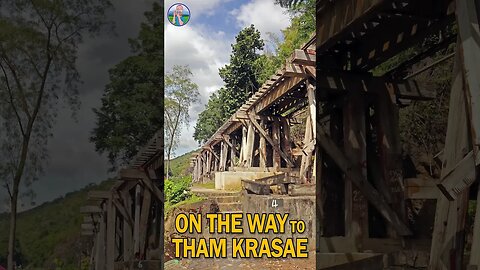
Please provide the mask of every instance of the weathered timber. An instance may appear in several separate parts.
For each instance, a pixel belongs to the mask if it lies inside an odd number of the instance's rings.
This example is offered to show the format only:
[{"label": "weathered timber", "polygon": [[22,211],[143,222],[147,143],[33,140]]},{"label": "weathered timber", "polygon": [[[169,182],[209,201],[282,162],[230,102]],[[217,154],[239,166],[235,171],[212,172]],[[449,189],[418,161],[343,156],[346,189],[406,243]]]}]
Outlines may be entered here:
[{"label": "weathered timber", "polygon": [[407,226],[384,200],[378,192],[369,182],[364,180],[361,173],[361,170],[348,159],[345,155],[325,133],[321,129],[317,129],[318,142],[322,148],[335,162],[342,171],[347,175],[346,179],[353,182],[372,204],[382,215],[397,231],[401,235],[411,235],[411,231]]},{"label": "weathered timber", "polygon": [[287,162],[288,166],[292,167],[294,166],[293,162],[289,156],[280,149],[279,144],[280,139],[279,134],[280,133],[279,122],[277,121],[274,122],[274,131],[272,132],[274,135],[274,139],[270,138],[267,133],[253,117],[252,116],[251,121],[253,125],[259,132],[271,145],[278,154]]},{"label": "weathered timber", "polygon": [[270,193],[270,185],[258,182],[243,179],[242,182],[242,184],[243,188],[255,194],[260,195],[269,195]]}]

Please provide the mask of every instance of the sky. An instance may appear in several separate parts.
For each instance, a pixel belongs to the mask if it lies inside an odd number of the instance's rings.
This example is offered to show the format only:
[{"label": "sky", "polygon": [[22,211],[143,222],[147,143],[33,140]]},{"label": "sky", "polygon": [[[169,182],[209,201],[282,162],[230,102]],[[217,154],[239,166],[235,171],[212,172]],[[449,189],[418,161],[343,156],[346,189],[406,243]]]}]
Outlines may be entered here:
[{"label": "sky", "polygon": [[[184,0],[183,3],[190,9],[191,15],[190,21],[186,25],[179,27],[170,24],[165,18],[165,68],[167,72],[175,65],[188,65],[193,73],[192,81],[199,85],[200,101],[192,106],[189,113],[191,122],[188,126],[183,127],[175,157],[196,149],[200,146],[193,138],[194,127],[199,113],[203,111],[210,95],[222,86],[223,82],[218,73],[218,69],[228,63],[231,52],[231,44],[234,43],[235,37],[241,29],[252,24],[260,31],[263,39],[267,41],[270,33],[282,38],[281,30],[290,25],[290,18],[284,9],[274,4],[274,0],[247,0],[243,1],[229,0]],[[169,0],[165,4],[166,10],[179,1]]]},{"label": "sky", "polygon": [[[108,70],[131,54],[127,39],[136,37],[144,17],[143,13],[151,8],[153,0],[113,0],[114,8],[108,15],[109,19],[115,23],[115,33],[108,32],[94,38],[87,38],[79,45],[77,66],[84,84],[80,86],[79,97],[81,104],[76,120],[72,119],[70,110],[64,106],[59,109],[58,118],[52,130],[53,135],[48,144],[49,158],[44,173],[32,187],[35,192],[35,205],[58,198],[69,192],[78,190],[91,183],[99,183],[115,174],[108,173],[109,165],[106,157],[98,154],[89,139],[95,124],[95,116],[92,109],[99,107],[104,88],[108,81]],[[220,88],[223,84],[217,70],[228,62],[232,43],[236,34],[244,27],[253,23],[266,39],[268,31],[281,35],[280,30],[290,25],[289,18],[283,9],[273,4],[273,0],[184,0],[191,13],[191,18],[186,26],[176,27],[165,21],[165,70],[169,70],[174,65],[189,65],[193,74],[193,80],[199,87],[201,100],[190,108],[191,125],[182,129],[181,142],[175,154],[179,155],[195,149],[199,146],[193,139],[193,129],[198,115],[204,108],[210,94]],[[6,211],[6,192],[3,188],[0,192],[0,199],[3,203],[0,212]],[[23,198],[19,208],[27,209],[32,207],[29,199]],[[178,1],[165,1],[165,15],[170,6]]]}]

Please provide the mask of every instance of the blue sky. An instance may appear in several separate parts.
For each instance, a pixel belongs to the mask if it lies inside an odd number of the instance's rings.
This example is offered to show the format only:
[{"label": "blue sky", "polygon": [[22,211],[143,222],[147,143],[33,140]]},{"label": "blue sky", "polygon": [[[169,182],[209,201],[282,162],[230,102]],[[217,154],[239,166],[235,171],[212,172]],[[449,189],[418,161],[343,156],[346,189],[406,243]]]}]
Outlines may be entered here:
[{"label": "blue sky", "polygon": [[[281,38],[281,30],[287,27],[290,23],[289,17],[285,10],[279,6],[274,4],[274,0],[246,0],[242,1],[234,0],[186,0],[182,1],[190,10],[191,18],[187,25],[180,27],[176,27],[165,21],[165,68],[167,72],[174,65],[189,65],[193,74],[193,80],[199,87],[201,101],[190,108],[191,125],[183,128],[180,142],[175,154],[177,156],[195,149],[199,146],[193,139],[194,127],[199,113],[203,110],[209,96],[224,84],[218,74],[218,69],[228,63],[232,43],[237,33],[246,26],[254,24],[261,33],[263,39],[268,39],[268,33],[273,33]],[[166,9],[179,1],[165,1]]]}]

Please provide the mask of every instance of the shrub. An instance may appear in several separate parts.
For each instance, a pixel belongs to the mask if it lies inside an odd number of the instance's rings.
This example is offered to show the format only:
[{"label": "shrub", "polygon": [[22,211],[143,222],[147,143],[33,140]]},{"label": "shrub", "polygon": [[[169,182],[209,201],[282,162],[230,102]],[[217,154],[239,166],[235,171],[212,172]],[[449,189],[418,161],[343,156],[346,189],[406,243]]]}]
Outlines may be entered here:
[{"label": "shrub", "polygon": [[187,199],[188,199],[190,195],[186,192],[189,188],[192,180],[190,176],[184,176],[186,177],[173,178],[169,180],[165,180],[165,185],[164,187],[165,195],[167,203],[174,204],[178,203]]}]

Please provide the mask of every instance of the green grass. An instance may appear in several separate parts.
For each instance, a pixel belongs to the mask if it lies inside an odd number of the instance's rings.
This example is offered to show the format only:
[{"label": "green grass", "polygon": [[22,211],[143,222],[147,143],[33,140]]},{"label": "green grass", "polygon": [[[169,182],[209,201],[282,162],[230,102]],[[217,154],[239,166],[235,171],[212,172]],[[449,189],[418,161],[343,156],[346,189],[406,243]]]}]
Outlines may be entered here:
[{"label": "green grass", "polygon": [[215,189],[215,182],[209,182],[205,183],[197,183],[193,184],[193,186],[198,187],[210,189]]},{"label": "green grass", "polygon": [[192,196],[185,200],[178,203],[171,205],[173,204],[166,203],[165,206],[165,216],[166,218],[169,212],[173,209],[181,206],[195,203],[200,202],[206,200],[204,199],[206,198],[195,195],[192,195]]},{"label": "green grass", "polygon": [[190,152],[175,158],[170,161],[170,169],[173,177],[180,177],[189,175],[192,173],[189,171],[190,165],[190,160],[192,156],[195,151]]}]

